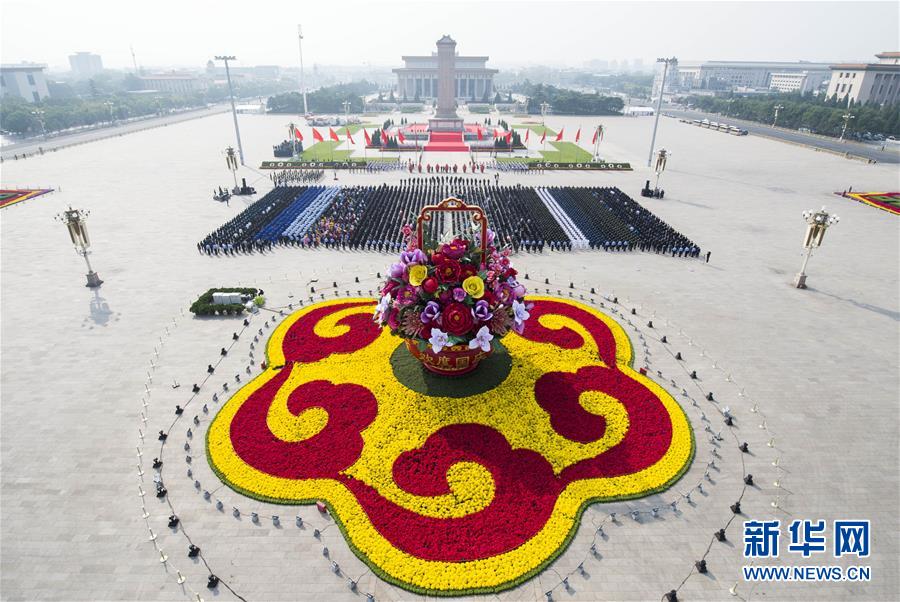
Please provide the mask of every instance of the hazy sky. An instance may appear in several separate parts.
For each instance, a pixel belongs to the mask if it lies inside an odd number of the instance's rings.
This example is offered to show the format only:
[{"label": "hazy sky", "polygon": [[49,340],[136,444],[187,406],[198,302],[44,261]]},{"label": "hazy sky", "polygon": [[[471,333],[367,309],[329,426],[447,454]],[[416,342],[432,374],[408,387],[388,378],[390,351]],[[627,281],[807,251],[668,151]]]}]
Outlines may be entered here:
[{"label": "hazy sky", "polygon": [[122,68],[132,66],[129,46],[133,44],[140,66],[201,66],[216,53],[236,54],[240,65],[275,64],[290,66],[298,64],[297,23],[303,23],[305,64],[398,65],[401,55],[428,53],[443,33],[454,36],[461,54],[488,54],[494,66],[522,64],[582,65],[587,59],[643,59],[647,64],[658,56],[676,56],[681,59],[853,61],[871,61],[876,52],[898,49],[899,2],[548,2],[500,1],[471,3],[418,1],[414,2],[283,0],[149,0],[0,0],[0,52],[3,62],[35,61],[48,64],[53,69],[68,69],[68,54],[78,50],[101,54],[105,67]]}]

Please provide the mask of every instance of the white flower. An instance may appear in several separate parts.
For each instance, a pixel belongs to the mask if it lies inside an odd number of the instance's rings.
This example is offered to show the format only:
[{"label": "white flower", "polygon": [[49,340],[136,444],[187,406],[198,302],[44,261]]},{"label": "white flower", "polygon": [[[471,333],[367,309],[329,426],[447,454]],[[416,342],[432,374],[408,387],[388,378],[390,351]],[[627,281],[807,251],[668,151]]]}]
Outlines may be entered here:
[{"label": "white flower", "polygon": [[374,313],[373,318],[380,320],[382,315],[390,308],[391,298],[389,294],[385,294],[381,299],[375,309]]},{"label": "white flower", "polygon": [[514,317],[516,324],[521,325],[523,324],[525,320],[529,319],[530,315],[526,306],[525,303],[513,300],[512,306]]},{"label": "white flower", "polygon": [[479,346],[484,352],[489,352],[491,348],[491,341],[494,337],[488,330],[487,326],[482,326],[476,334],[474,339],[470,341],[468,345],[470,349],[474,349]]},{"label": "white flower", "polygon": [[451,346],[449,342],[449,335],[439,329],[432,329],[432,335],[429,341],[435,354],[440,353],[443,348]]}]

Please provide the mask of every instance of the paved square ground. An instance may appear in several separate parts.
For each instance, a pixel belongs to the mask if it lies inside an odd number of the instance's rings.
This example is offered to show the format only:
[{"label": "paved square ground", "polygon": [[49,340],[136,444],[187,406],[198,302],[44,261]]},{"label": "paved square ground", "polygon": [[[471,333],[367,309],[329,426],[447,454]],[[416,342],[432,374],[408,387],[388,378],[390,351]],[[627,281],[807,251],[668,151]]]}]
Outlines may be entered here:
[{"label": "paved square ground", "polygon": [[[536,284],[567,294],[568,283],[618,298],[641,358],[672,392],[686,389],[699,406],[679,394],[698,435],[697,459],[689,473],[668,492],[633,502],[594,506],[569,550],[543,575],[499,596],[502,600],[541,599],[552,586],[555,600],[656,600],[687,577],[742,491],[742,472],[751,472],[759,486],[748,489],[741,503],[747,518],[871,519],[873,535],[869,583],[755,585],[743,582],[739,521],[728,528],[729,541],[712,545],[708,575],[692,574],[678,594],[681,599],[730,599],[729,587],[746,599],[898,599],[898,361],[900,222],[888,213],[832,195],[835,190],[898,190],[897,166],[870,165],[761,138],[725,136],[662,118],[658,142],[672,153],[662,181],[666,200],[641,199],[651,118],[550,118],[552,129],[605,124],[604,157],[632,162],[635,172],[501,176],[501,183],[619,186],[712,254],[710,263],[639,253],[580,252],[517,256],[517,265]],[[154,497],[150,462],[160,449],[151,435],[142,446],[143,482],[137,475],[138,427],[151,434],[172,424],[172,410],[230,341],[241,321],[194,319],[182,313],[199,293],[215,285],[261,285],[272,305],[284,305],[302,296],[309,280],[338,281],[343,291],[374,288],[374,274],[390,261],[387,255],[282,249],[263,255],[216,259],[197,254],[195,242],[247,206],[243,198],[227,206],[211,201],[212,187],[230,182],[222,150],[234,140],[230,116],[223,114],[92,143],[1,166],[3,188],[58,188],[56,193],[0,211],[2,263],[2,432],[2,595],[4,599],[115,600],[224,599],[234,597],[225,587],[206,590],[207,567],[187,558],[185,537],[165,527],[170,508]],[[247,366],[251,333],[265,325],[259,314],[174,430],[164,459],[169,498],[213,571],[246,600],[364,599],[346,587],[350,576],[379,600],[418,598],[369,575],[331,527],[319,542],[293,522],[298,513],[311,525],[326,525],[315,509],[267,506],[220,488],[205,462],[201,444],[213,389]],[[69,205],[89,209],[95,268],[106,282],[98,292],[84,287],[84,265],[53,216]],[[789,285],[801,262],[802,211],[826,205],[842,217],[810,262],[808,291]],[[246,155],[255,164],[271,156],[288,116],[240,116]],[[708,415],[713,433],[723,428],[715,406],[702,398],[706,389],[737,416],[737,437],[750,443],[751,455],[741,455],[732,440],[711,444],[699,412]],[[658,517],[632,521],[627,512],[664,506],[701,481],[706,493]],[[187,477],[182,448],[194,413],[200,420],[191,450],[193,474],[214,496],[206,502]],[[151,526],[170,560],[162,565],[142,516],[138,485],[144,487]],[[399,173],[339,176],[339,183],[373,183],[409,177]],[[624,518],[607,524],[595,558],[587,554],[595,528],[611,511]],[[240,173],[263,193],[268,180],[247,168]],[[721,451],[710,481],[703,479],[713,446]],[[320,552],[324,543],[344,575],[335,576]],[[569,576],[569,592],[557,584],[583,560],[585,573]],[[812,558],[806,564],[849,564],[829,558]],[[666,350],[681,351],[686,362],[675,362]],[[698,371],[699,387],[686,376],[685,369]],[[140,420],[149,389],[147,426]],[[184,586],[176,584],[176,569],[188,578]],[[271,524],[272,513],[282,515],[281,527]],[[262,517],[258,526],[248,518],[254,510]],[[749,412],[755,402],[764,415]]]}]

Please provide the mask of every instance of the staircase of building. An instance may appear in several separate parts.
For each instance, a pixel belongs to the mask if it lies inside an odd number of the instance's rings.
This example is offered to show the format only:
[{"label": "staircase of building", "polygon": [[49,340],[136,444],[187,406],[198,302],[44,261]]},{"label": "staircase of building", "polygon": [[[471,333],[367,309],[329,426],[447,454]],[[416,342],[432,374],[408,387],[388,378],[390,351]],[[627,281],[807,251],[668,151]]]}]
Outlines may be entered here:
[{"label": "staircase of building", "polygon": [[469,148],[464,141],[462,132],[431,132],[428,143],[424,147],[424,151],[443,152],[468,152]]}]

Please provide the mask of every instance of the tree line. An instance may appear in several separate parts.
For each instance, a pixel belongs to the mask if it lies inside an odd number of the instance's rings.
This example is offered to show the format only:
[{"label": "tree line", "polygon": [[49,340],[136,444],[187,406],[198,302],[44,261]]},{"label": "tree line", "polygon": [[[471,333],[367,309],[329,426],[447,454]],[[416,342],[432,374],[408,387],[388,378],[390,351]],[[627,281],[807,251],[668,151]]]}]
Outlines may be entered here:
[{"label": "tree line", "polygon": [[624,106],[623,100],[619,97],[584,93],[544,84],[533,84],[527,80],[513,86],[512,91],[526,95],[528,99],[527,113],[532,114],[541,114],[541,104],[546,103],[551,106],[551,113],[559,115],[620,115]]},{"label": "tree line", "polygon": [[[128,118],[167,114],[170,110],[205,106],[210,103],[222,102],[228,98],[227,85],[213,85],[189,94],[174,94],[163,92],[155,94],[131,94],[127,92],[140,88],[140,82],[135,76],[113,77],[105,73],[90,79],[72,83],[47,83],[51,96],[33,104],[15,95],[4,95],[0,104],[0,129],[18,135],[36,135],[41,133],[41,117],[47,134],[76,127],[95,125]],[[281,82],[263,81],[259,82],[242,82],[234,86],[235,96],[244,98],[261,97],[284,88],[286,84]],[[44,114],[34,115],[39,110]]]},{"label": "tree line", "polygon": [[[345,101],[350,102],[350,112],[361,112],[363,108],[363,96],[377,91],[377,85],[367,81],[360,81],[319,88],[307,93],[307,104],[309,112],[320,113],[343,113],[345,109],[343,105]],[[268,100],[268,111],[276,113],[303,113],[303,98],[300,92],[293,91],[272,96]]]},{"label": "tree line", "polygon": [[807,128],[814,133],[832,136],[840,136],[844,121],[843,116],[849,112],[853,117],[848,126],[848,136],[857,137],[863,133],[880,134],[886,136],[900,136],[900,105],[882,106],[870,104],[860,105],[850,104],[849,109],[845,102],[811,95],[783,94],[759,98],[743,97],[725,98],[692,95],[682,100],[684,104],[703,111],[718,113],[731,117],[769,124],[774,122],[775,106],[779,105],[777,125],[792,129]]},{"label": "tree line", "polygon": [[[93,98],[49,98],[39,103],[30,103],[16,96],[6,95],[0,105],[0,126],[4,131],[19,135],[36,135],[41,133],[40,117],[44,119],[45,132],[50,133],[81,126],[87,126],[129,118],[168,113],[172,109],[200,106],[206,104],[203,95],[193,96],[162,96],[158,98],[118,94]],[[44,114],[33,114],[41,110]]]}]

